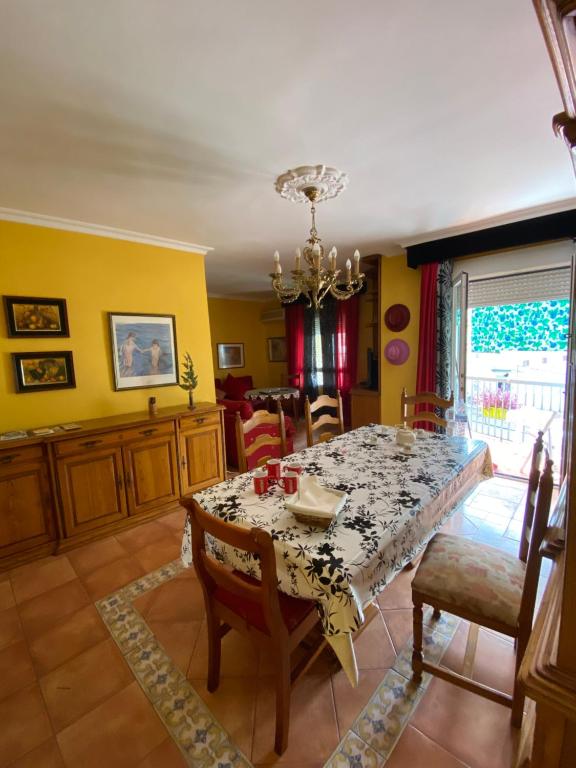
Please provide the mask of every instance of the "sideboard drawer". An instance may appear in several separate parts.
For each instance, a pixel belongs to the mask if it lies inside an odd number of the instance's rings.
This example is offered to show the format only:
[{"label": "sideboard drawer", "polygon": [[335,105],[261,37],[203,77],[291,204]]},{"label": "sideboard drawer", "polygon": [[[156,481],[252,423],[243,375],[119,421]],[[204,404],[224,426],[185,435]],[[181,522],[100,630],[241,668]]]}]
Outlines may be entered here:
[{"label": "sideboard drawer", "polygon": [[148,437],[158,437],[168,435],[175,435],[175,426],[173,421],[166,421],[164,422],[154,423],[150,425],[143,425],[140,427],[127,430],[123,430],[123,441],[141,440]]},{"label": "sideboard drawer", "polygon": [[55,451],[57,456],[65,456],[84,453],[91,450],[104,448],[116,445],[121,443],[123,436],[122,432],[117,431],[93,435],[88,435],[74,439],[58,441],[55,444]]},{"label": "sideboard drawer", "polygon": [[0,451],[0,467],[5,466],[9,466],[16,463],[27,462],[43,458],[43,449],[42,445],[33,445],[9,449],[7,446],[6,449]]},{"label": "sideboard drawer", "polygon": [[203,426],[216,425],[220,423],[220,412],[210,412],[202,414],[202,413],[195,416],[180,417],[180,426],[181,430],[185,431],[198,428]]}]

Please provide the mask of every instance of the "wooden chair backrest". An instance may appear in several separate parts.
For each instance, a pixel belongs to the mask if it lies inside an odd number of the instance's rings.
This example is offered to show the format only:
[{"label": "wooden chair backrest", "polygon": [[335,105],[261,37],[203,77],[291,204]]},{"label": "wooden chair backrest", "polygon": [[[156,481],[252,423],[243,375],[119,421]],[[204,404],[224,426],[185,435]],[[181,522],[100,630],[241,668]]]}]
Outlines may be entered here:
[{"label": "wooden chair backrest", "polygon": [[[344,428],[342,402],[341,396],[338,390],[336,396],[337,397],[333,398],[326,395],[321,395],[311,404],[307,395],[305,401],[305,413],[307,440],[307,444],[310,448],[314,443],[314,434],[323,427],[332,425],[336,427],[336,434],[344,434]],[[313,422],[312,416],[317,410],[327,407],[335,409],[336,415],[323,414]],[[335,435],[334,431],[326,431],[318,434],[318,442],[324,442],[330,439]]]},{"label": "wooden chair backrest", "polygon": [[441,398],[433,392],[425,392],[414,395],[408,395],[404,387],[401,396],[401,423],[412,424],[415,422],[430,422],[434,424],[445,428],[447,425],[447,420],[439,416],[432,410],[425,410],[409,415],[408,410],[410,405],[414,406],[421,404],[425,404],[445,410],[454,405],[454,396],[452,392],[449,399]]},{"label": "wooden chair backrest", "polygon": [[525,562],[527,561],[532,531],[534,514],[544,452],[543,431],[539,431],[535,443],[533,447],[530,472],[528,480],[527,495],[519,548],[519,559]]},{"label": "wooden chair backrest", "polygon": [[[179,501],[186,508],[192,531],[192,542],[193,562],[204,592],[207,605],[214,603],[217,586],[233,594],[241,600],[255,603],[261,606],[269,633],[274,638],[286,637],[288,633],[280,608],[275,553],[272,537],[267,531],[257,528],[247,529],[224,521],[204,511],[193,498],[185,497]],[[218,540],[232,547],[257,556],[261,574],[258,584],[249,583],[234,573],[232,569],[222,564],[206,551],[206,533]]]},{"label": "wooden chair backrest", "polygon": [[526,563],[526,570],[519,617],[519,635],[527,639],[531,630],[540,574],[541,556],[540,550],[547,527],[550,511],[553,488],[552,461],[546,456],[545,466],[540,478],[538,488],[528,555]]},{"label": "wooden chair backrest", "polygon": [[[264,410],[255,411],[250,420],[242,421],[239,413],[236,414],[236,436],[239,471],[245,472],[263,464],[275,453],[276,457],[283,458],[287,452],[285,421],[284,415],[280,401],[278,401],[278,411],[275,415]],[[269,431],[261,433],[247,446],[246,439],[255,428],[269,425]],[[250,458],[264,446],[276,449],[269,455],[261,456],[258,461],[254,461]]]}]

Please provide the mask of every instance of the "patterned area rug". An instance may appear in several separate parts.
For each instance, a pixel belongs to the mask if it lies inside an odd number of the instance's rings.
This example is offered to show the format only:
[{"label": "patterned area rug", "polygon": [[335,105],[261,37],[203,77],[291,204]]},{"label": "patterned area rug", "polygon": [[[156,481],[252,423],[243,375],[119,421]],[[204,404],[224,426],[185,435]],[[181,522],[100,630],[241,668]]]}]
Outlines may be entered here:
[{"label": "patterned area rug", "polygon": [[[182,563],[176,560],[130,584],[96,603],[96,607],[138,681],[190,766],[197,768],[249,768],[252,764],[233,742],[190,683],[168,655],[134,605],[136,599],[174,578],[184,570]],[[425,673],[419,687],[411,681],[411,639],[396,658],[393,667],[387,671],[378,687],[323,768],[379,768],[385,765],[413,712],[430,682],[430,676]],[[438,662],[447,648],[458,626],[459,618],[444,614],[436,622],[430,608],[424,615],[424,649],[427,659]]]}]

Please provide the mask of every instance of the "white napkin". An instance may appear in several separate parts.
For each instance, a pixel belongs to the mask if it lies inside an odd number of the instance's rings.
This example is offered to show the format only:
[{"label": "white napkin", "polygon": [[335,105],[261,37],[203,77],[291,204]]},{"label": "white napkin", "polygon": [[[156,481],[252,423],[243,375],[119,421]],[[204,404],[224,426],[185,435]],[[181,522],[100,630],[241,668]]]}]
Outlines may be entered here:
[{"label": "white napkin", "polygon": [[323,515],[333,516],[336,507],[340,500],[334,493],[320,485],[317,477],[304,475],[300,477],[300,491],[294,500],[294,504],[300,508],[307,509]]}]

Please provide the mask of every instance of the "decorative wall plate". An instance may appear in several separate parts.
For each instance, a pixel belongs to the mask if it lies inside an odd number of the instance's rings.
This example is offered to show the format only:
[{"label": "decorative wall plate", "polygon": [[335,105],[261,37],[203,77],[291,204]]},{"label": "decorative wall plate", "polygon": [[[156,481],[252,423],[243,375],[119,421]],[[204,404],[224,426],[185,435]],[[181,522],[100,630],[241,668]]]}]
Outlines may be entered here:
[{"label": "decorative wall plate", "polygon": [[394,339],[387,344],[384,350],[384,356],[388,362],[394,365],[401,365],[405,363],[409,357],[410,353],[409,345],[404,341],[400,339]]},{"label": "decorative wall plate", "polygon": [[384,316],[385,323],[388,329],[394,332],[400,332],[408,326],[410,319],[410,310],[406,305],[400,304],[394,304],[387,309]]}]

